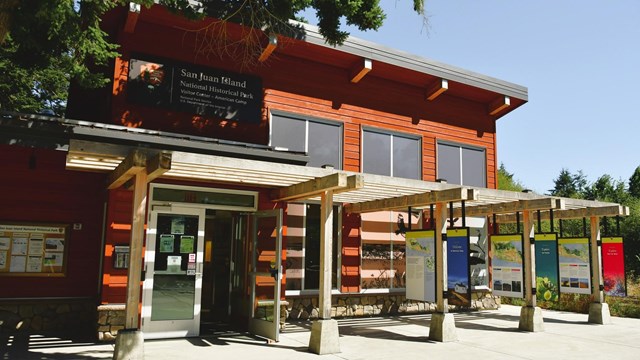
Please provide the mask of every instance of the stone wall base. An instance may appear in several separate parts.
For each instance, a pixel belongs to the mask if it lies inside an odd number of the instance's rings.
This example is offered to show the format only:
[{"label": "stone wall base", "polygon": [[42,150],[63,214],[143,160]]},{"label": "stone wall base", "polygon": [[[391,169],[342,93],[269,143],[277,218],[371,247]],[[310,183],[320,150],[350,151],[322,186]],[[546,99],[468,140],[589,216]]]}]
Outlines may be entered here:
[{"label": "stone wall base", "polygon": [[[374,295],[362,294],[346,294],[344,295],[333,295],[332,300],[332,318],[358,317],[430,313],[436,311],[436,304],[406,299],[405,295],[395,294],[378,294]],[[313,320],[318,319],[319,310],[317,296],[287,297],[286,318],[290,320]],[[500,298],[488,292],[473,292],[471,306],[467,308],[453,306],[449,307],[451,311],[456,311],[490,309],[497,309],[500,305]]]},{"label": "stone wall base", "polygon": [[32,299],[27,300],[0,300],[0,322],[3,330],[12,331],[25,331],[35,333],[57,333],[63,335],[75,333],[80,334],[94,333],[89,330],[94,327],[96,315],[95,301],[91,299]]},{"label": "stone wall base", "polygon": [[110,342],[115,341],[118,331],[125,328],[125,304],[107,304],[105,305],[101,305],[97,307],[98,319],[98,327],[97,332],[98,340],[102,342]]}]

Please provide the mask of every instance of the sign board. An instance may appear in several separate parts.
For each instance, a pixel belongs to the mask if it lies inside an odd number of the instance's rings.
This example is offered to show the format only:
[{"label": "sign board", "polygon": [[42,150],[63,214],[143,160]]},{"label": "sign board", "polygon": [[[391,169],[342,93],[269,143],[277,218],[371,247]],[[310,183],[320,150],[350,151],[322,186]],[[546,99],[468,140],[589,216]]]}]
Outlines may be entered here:
[{"label": "sign board", "polygon": [[147,59],[134,58],[129,61],[129,69],[127,87],[127,98],[129,102],[152,107],[159,107],[191,114],[219,119],[249,123],[260,123],[262,116],[262,108],[263,92],[261,79],[257,77],[189,64],[180,63],[169,61],[151,61]]},{"label": "sign board", "polygon": [[558,238],[558,245],[559,265],[560,287],[560,292],[568,293],[591,294],[591,278],[590,261],[589,238]]},{"label": "sign board", "polygon": [[470,237],[468,228],[451,228],[447,230],[447,275],[448,297],[448,304],[469,307],[471,303],[470,263],[470,255],[469,251]]},{"label": "sign board", "polygon": [[432,230],[424,230],[420,231],[406,231],[406,298],[419,301],[434,302],[436,301],[435,251],[435,232]]},{"label": "sign board", "polygon": [[602,260],[604,283],[604,291],[606,295],[613,296],[626,296],[626,283],[624,258],[623,241],[623,237],[602,237]]},{"label": "sign board", "polygon": [[491,247],[490,257],[491,263],[492,279],[491,283],[494,295],[520,298],[524,298],[523,287],[523,267],[522,234],[514,234],[510,235],[492,235],[490,239]]},{"label": "sign board", "polygon": [[558,254],[557,233],[540,233],[535,235],[535,257],[536,279],[536,287],[538,299],[544,301],[558,301],[559,297]]},{"label": "sign board", "polygon": [[0,276],[64,276],[67,260],[69,226],[58,224],[32,224],[0,223]]}]

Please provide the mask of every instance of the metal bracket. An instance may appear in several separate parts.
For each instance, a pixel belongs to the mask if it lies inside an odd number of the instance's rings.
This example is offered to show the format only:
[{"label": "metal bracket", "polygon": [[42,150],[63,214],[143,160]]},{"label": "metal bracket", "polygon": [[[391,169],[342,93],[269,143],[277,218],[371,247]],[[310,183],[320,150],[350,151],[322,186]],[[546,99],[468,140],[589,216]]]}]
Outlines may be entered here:
[{"label": "metal bracket", "polygon": [[447,235],[448,234],[444,233],[442,235],[442,239],[443,243],[445,241],[447,241]]},{"label": "metal bracket", "polygon": [[535,244],[535,237],[530,237],[529,242],[530,240],[530,244]]},{"label": "metal bracket", "polygon": [[538,288],[534,287],[530,290],[532,291],[532,295],[535,296],[537,293],[537,289]]},{"label": "metal bracket", "polygon": [[599,289],[600,291],[604,291],[604,289],[605,289],[603,284],[600,284]]},{"label": "metal bracket", "polygon": [[602,239],[601,241],[600,239],[596,241],[597,246],[600,247],[602,246]]},{"label": "metal bracket", "polygon": [[449,297],[449,292],[448,290],[444,290],[443,293],[443,298],[446,299]]}]

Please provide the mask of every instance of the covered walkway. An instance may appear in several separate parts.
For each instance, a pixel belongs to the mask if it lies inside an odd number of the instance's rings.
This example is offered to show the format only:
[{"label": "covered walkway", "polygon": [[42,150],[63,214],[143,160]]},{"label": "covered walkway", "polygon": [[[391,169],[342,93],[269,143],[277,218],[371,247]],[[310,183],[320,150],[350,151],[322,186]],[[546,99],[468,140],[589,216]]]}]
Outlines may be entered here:
[{"label": "covered walkway", "polygon": [[[339,320],[341,353],[320,357],[327,360],[386,359],[593,359],[602,358],[637,359],[640,351],[640,319],[619,318],[613,317],[611,325],[596,325],[587,323],[587,315],[543,310],[545,332],[523,332],[518,330],[520,307],[504,305],[500,309],[454,314],[459,340],[455,342],[443,343],[428,341],[430,314],[395,317],[379,317]],[[145,358],[157,360],[168,359],[276,359],[280,360],[319,359],[317,355],[308,352],[311,323],[289,323],[277,343],[269,344],[245,333],[223,332],[197,338],[145,341]],[[19,340],[10,340],[2,354],[4,359],[111,359],[114,345],[84,343],[66,339],[47,339],[40,336]]]}]

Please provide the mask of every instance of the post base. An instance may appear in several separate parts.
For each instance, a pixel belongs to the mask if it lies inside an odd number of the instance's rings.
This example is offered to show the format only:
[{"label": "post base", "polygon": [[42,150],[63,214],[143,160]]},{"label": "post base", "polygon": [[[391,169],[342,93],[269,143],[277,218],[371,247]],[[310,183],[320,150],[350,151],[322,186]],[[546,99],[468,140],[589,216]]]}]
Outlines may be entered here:
[{"label": "post base", "polygon": [[523,331],[534,332],[540,332],[544,331],[544,322],[542,314],[541,308],[537,307],[523,306],[521,309],[519,324],[519,329]]},{"label": "post base", "polygon": [[591,303],[589,309],[589,314],[588,321],[589,323],[606,325],[607,324],[612,324],[611,319],[609,307],[607,303]]},{"label": "post base", "polygon": [[116,338],[113,360],[144,360],[144,341],[143,332],[137,329],[124,329],[118,331]]},{"label": "post base", "polygon": [[309,349],[310,352],[320,355],[340,353],[339,337],[338,324],[336,320],[326,319],[327,320],[319,319],[312,324],[311,334],[310,338]]},{"label": "post base", "polygon": [[433,313],[432,316],[429,328],[429,339],[433,341],[444,342],[452,342],[458,340],[456,328],[453,314],[449,313]]}]

